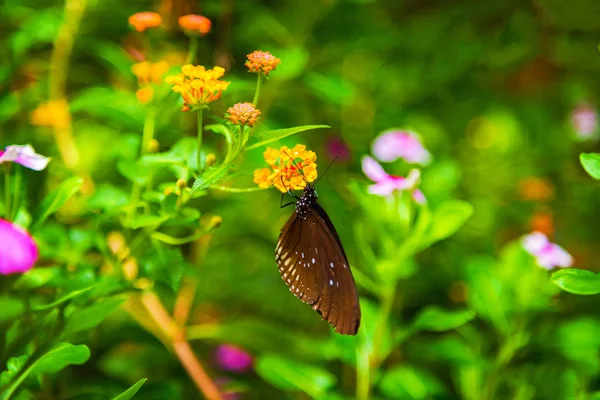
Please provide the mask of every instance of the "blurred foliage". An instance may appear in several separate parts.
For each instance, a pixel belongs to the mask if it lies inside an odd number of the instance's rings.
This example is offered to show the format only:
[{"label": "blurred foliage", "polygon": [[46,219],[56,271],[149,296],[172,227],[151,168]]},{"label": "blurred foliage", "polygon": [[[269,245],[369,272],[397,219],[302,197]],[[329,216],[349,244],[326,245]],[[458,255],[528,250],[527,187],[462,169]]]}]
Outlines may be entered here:
[{"label": "blurred foliage", "polygon": [[[599,86],[600,1],[496,1],[296,0],[177,0],[124,2],[112,0],[23,1],[5,0],[0,6],[0,146],[31,143],[38,153],[54,158],[45,172],[15,168],[22,180],[22,201],[11,218],[34,235],[42,256],[34,269],[21,276],[0,276],[0,399],[186,399],[203,397],[182,361],[181,346],[188,345],[226,398],[339,399],[600,399],[600,296],[576,296],[600,293],[600,215],[598,211],[600,150],[597,140],[582,140],[572,122],[572,111],[581,104],[598,105]],[[317,153],[321,175],[337,153],[334,142],[347,149],[318,183],[319,199],[337,228],[353,269],[361,299],[362,327],[356,337],[335,335],[313,310],[289,294],[272,258],[279,231],[292,211],[279,209],[280,195],[273,190],[257,191],[251,172],[262,167],[264,146],[292,145],[302,142]],[[182,101],[163,83],[153,83],[154,102],[142,105],[135,94],[139,87],[130,67],[143,59],[170,62],[169,74],[177,74],[187,55],[191,40],[177,28],[177,17],[195,12],[212,19],[212,32],[198,41],[197,58],[205,66],[223,65],[231,85],[204,115],[204,140],[200,155],[196,149],[197,116],[181,112]],[[417,131],[435,160],[422,170],[422,188],[428,204],[416,206],[406,194],[387,199],[369,194],[360,163],[377,134],[392,127]],[[222,119],[228,106],[253,99],[257,78],[243,67],[246,54],[258,49],[273,52],[282,62],[263,83],[259,105],[262,117],[255,129],[238,130]],[[574,256],[576,268],[550,274],[520,247],[520,236],[541,229]],[[214,348],[224,343],[240,346],[255,358],[252,370],[241,373],[228,371],[216,360]],[[148,9],[162,14],[163,26],[140,34],[128,25],[128,16]],[[62,99],[68,101],[66,117],[53,110],[54,126],[34,123],[33,113],[41,104]],[[399,162],[383,165],[389,173],[406,176],[410,166]],[[546,194],[531,189],[532,179],[543,182]],[[212,154],[216,161],[200,173]]]}]

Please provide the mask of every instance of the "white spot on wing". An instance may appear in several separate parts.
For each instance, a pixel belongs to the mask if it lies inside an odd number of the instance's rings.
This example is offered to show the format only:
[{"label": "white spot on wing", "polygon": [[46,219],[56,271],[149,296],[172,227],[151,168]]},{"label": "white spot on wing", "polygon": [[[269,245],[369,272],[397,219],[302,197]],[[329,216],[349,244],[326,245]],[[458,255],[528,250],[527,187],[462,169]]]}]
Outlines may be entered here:
[{"label": "white spot on wing", "polygon": [[312,258],[312,263],[315,264],[316,262],[315,258]]},{"label": "white spot on wing", "polygon": [[333,286],[333,280],[330,279],[329,282],[330,286]]},{"label": "white spot on wing", "polygon": [[291,261],[291,258],[287,258],[284,263],[285,266],[288,266]]},{"label": "white spot on wing", "polygon": [[304,258],[304,254],[302,251],[301,256],[303,258]]},{"label": "white spot on wing", "polygon": [[334,266],[333,262],[330,262],[330,267],[333,268],[334,268]]}]

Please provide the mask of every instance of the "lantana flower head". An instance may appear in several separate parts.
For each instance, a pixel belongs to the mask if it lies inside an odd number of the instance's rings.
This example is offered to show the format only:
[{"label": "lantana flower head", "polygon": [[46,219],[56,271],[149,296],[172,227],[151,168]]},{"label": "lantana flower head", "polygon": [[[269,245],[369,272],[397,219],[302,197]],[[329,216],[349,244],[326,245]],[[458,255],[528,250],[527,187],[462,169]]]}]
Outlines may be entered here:
[{"label": "lantana flower head", "polygon": [[134,14],[129,17],[129,23],[133,26],[135,30],[139,32],[143,32],[148,29],[160,26],[162,22],[162,18],[158,13],[146,11],[147,12],[139,12]]},{"label": "lantana flower head", "polygon": [[238,103],[228,109],[226,114],[226,118],[232,123],[236,125],[246,125],[252,127],[257,121],[261,113],[253,104],[248,102]]},{"label": "lantana flower head", "polygon": [[267,76],[272,71],[280,64],[281,60],[273,55],[269,52],[265,52],[260,50],[257,50],[247,55],[247,60],[244,65],[249,69],[249,72],[257,73],[261,73]]},{"label": "lantana flower head", "polygon": [[582,104],[573,110],[571,116],[571,121],[577,137],[581,140],[598,139],[599,133],[598,112],[590,106],[586,104]]},{"label": "lantana flower head", "polygon": [[259,169],[254,172],[254,182],[261,188],[266,188],[274,186],[283,193],[293,190],[300,190],[305,188],[307,183],[315,182],[317,174],[316,154],[312,151],[307,150],[305,145],[297,144],[293,149],[283,145],[280,149],[267,148],[263,155],[265,160],[271,167]]},{"label": "lantana flower head", "polygon": [[391,162],[398,159],[402,159],[409,163],[428,164],[431,159],[431,155],[423,145],[420,140],[417,134],[411,131],[401,130],[390,130],[383,133],[374,140],[372,148],[372,151],[376,158],[384,162]]},{"label": "lantana flower head", "polygon": [[210,30],[212,25],[210,19],[200,15],[192,14],[191,14],[180,17],[178,20],[179,25],[183,28],[186,33],[191,34],[199,34],[203,35],[207,34]]},{"label": "lantana flower head", "polygon": [[132,73],[137,77],[139,88],[136,93],[136,97],[141,104],[146,104],[153,100],[154,94],[154,88],[150,85],[154,84],[158,84],[162,82],[163,77],[169,68],[169,63],[165,61],[160,61],[156,63],[152,63],[147,61],[143,61],[133,65],[131,68]]},{"label": "lantana flower head", "polygon": [[14,162],[32,170],[40,171],[46,168],[50,160],[50,158],[37,154],[31,145],[12,145],[6,147],[4,151],[0,151],[0,164],[7,162]]},{"label": "lantana flower head", "polygon": [[223,90],[226,90],[230,82],[218,80],[224,76],[225,69],[217,66],[208,70],[203,66],[194,66],[189,64],[183,66],[179,74],[172,76],[167,76],[165,81],[172,85],[172,90],[181,94],[184,101],[183,111],[194,110],[205,107],[209,103],[218,99],[221,95]]},{"label": "lantana flower head", "polygon": [[0,252],[0,275],[6,275],[16,273],[23,273],[31,269],[34,265],[38,258],[38,249],[36,244],[32,237],[23,229],[6,220],[0,219]]},{"label": "lantana flower head", "polygon": [[70,114],[67,101],[63,99],[64,100],[53,100],[41,104],[31,112],[30,121],[33,125],[61,129],[69,126],[71,122],[71,114]]},{"label": "lantana flower head", "polygon": [[385,197],[391,196],[395,192],[410,191],[415,201],[420,204],[424,204],[426,200],[424,195],[417,187],[420,182],[420,171],[416,169],[411,170],[407,177],[396,176],[388,174],[378,162],[369,156],[364,156],[362,160],[362,168],[365,175],[376,183],[368,187],[369,193]]},{"label": "lantana flower head", "polygon": [[573,257],[560,246],[554,243],[550,242],[546,235],[540,232],[534,232],[522,238],[522,246],[528,253],[535,257],[537,264],[541,267],[549,270],[558,267],[564,268],[573,266]]}]

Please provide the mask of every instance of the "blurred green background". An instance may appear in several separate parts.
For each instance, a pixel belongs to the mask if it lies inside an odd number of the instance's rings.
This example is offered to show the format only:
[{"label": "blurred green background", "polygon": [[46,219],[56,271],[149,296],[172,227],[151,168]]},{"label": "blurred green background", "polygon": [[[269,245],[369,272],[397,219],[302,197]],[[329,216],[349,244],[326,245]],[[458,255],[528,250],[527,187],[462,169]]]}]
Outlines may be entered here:
[{"label": "blurred green background", "polygon": [[[600,271],[598,186],[579,165],[580,152],[600,152],[596,131],[585,135],[573,120],[585,106],[594,113],[600,87],[600,2],[594,0],[474,1],[335,0],[78,1],[63,2],[3,0],[0,7],[0,145],[31,143],[38,152],[54,159],[44,173],[25,172],[28,204],[33,205],[70,175],[87,175],[96,185],[66,204],[38,236],[43,265],[60,268],[88,282],[100,279],[103,264],[100,248],[109,231],[120,230],[115,210],[127,202],[131,185],[116,167],[118,160],[136,158],[147,108],[136,100],[137,83],[130,67],[144,57],[152,61],[168,60],[175,72],[187,53],[189,40],[177,27],[177,17],[193,12],[212,19],[212,32],[200,40],[199,64],[224,66],[230,87],[210,110],[220,118],[232,103],[252,100],[256,78],[244,68],[245,55],[257,49],[273,52],[282,62],[262,88],[260,104],[262,118],[257,131],[324,123],[332,127],[288,137],[273,145],[305,144],[317,154],[321,174],[340,147],[347,150],[317,185],[321,203],[334,222],[354,270],[362,276],[378,270],[370,288],[357,276],[366,332],[371,321],[382,329],[385,356],[374,355],[369,332],[354,338],[336,336],[310,308],[289,294],[277,271],[273,253],[279,231],[293,210],[279,208],[280,194],[274,190],[235,194],[211,189],[190,204],[205,216],[221,215],[223,221],[204,246],[193,243],[161,253],[168,262],[153,255],[139,258],[140,268],[154,280],[157,295],[171,309],[184,276],[197,283],[187,336],[212,376],[237,399],[351,399],[363,396],[355,387],[360,369],[370,364],[368,399],[600,399],[600,298],[561,293],[550,282],[550,274],[536,266],[518,247],[520,236],[542,230],[574,256],[576,268]],[[387,278],[384,251],[378,248],[383,236],[399,247],[411,234],[396,236],[368,212],[383,207],[364,189],[369,182],[359,164],[378,134],[393,127],[417,131],[435,160],[422,170],[422,189],[432,211],[457,198],[473,205],[473,214],[453,236],[401,260],[410,267]],[[135,397],[142,399],[202,399],[172,352],[121,309],[92,330],[83,332],[72,341],[89,346],[91,359],[52,376],[49,392],[35,382],[17,398],[64,399],[108,398],[143,378],[149,378]],[[81,159],[74,169],[63,161],[53,130],[32,124],[31,111],[52,97],[62,78],[72,118],[72,133]],[[181,112],[174,98],[157,112],[155,136],[163,153],[184,136],[195,136],[195,116]],[[238,345],[254,357],[254,367],[242,373],[225,372],[215,360],[214,349],[223,342]],[[415,318],[429,306],[468,313],[456,329],[415,329]],[[238,187],[252,187],[252,171],[265,165],[259,148],[240,156],[235,175],[220,183]],[[72,49],[64,76],[54,73],[62,25],[80,12],[81,22],[72,32]],[[128,16],[147,9],[162,14],[164,26],[141,35],[128,26]],[[223,136],[205,133],[205,148],[222,160]],[[387,171],[407,175],[408,166],[384,164]],[[375,259],[365,255],[367,242],[375,249]],[[391,310],[380,312],[387,299]]]}]

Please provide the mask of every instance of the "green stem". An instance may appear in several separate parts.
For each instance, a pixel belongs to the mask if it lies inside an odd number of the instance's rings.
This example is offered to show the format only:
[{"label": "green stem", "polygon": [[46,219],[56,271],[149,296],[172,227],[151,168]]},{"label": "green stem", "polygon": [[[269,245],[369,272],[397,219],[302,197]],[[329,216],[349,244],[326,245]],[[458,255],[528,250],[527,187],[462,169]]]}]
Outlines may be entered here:
[{"label": "green stem", "polygon": [[210,188],[212,189],[233,193],[245,193],[258,191],[265,190],[265,189],[257,187],[247,188],[234,188],[226,186],[220,185],[218,185],[214,184],[216,185],[211,185]]},{"label": "green stem", "polygon": [[258,77],[257,82],[255,93],[253,101],[253,105],[256,106],[257,106],[258,100],[259,100],[262,83],[264,77],[262,73],[258,73]]},{"label": "green stem", "polygon": [[199,108],[197,114],[197,166],[197,170],[200,171],[202,170],[202,159],[201,155],[203,130],[203,108]]},{"label": "green stem", "polygon": [[13,221],[16,219],[20,206],[21,194],[22,178],[20,166],[16,165],[14,167],[15,173],[13,187],[13,194],[12,211],[9,219]]},{"label": "green stem", "polygon": [[160,232],[155,231],[151,233],[151,238],[171,245],[181,245],[192,242],[208,234],[208,231],[199,231],[193,234],[189,235],[185,237],[178,238],[170,236]]},{"label": "green stem", "polygon": [[366,343],[366,339],[364,339],[363,342],[357,350],[356,359],[357,380],[356,383],[356,396],[357,400],[368,400],[370,396],[370,368],[369,353],[368,344]]},{"label": "green stem", "polygon": [[10,171],[7,169],[5,169],[5,177],[4,181],[5,187],[5,205],[4,203],[5,218],[8,220],[12,219],[11,218],[11,205],[12,201],[11,192],[11,180]]},{"label": "green stem", "polygon": [[198,49],[199,40],[198,36],[191,36],[190,42],[190,46],[188,54],[186,59],[185,64],[191,64],[194,62],[196,53],[197,53]]},{"label": "green stem", "polygon": [[375,330],[373,340],[373,344],[371,356],[371,365],[377,367],[384,361],[380,357],[380,351],[386,326],[388,326],[388,321],[392,310],[396,292],[396,285],[395,283],[388,289],[384,288],[382,295],[380,312],[378,321]]},{"label": "green stem", "polygon": [[[141,145],[140,148],[140,157],[147,153],[150,143],[154,137],[156,117],[155,108],[149,108],[146,113],[144,122]],[[131,200],[132,208],[129,214],[130,220],[137,212],[137,204],[140,198],[141,194],[141,186],[136,182],[134,182],[132,188],[131,196]]]}]

